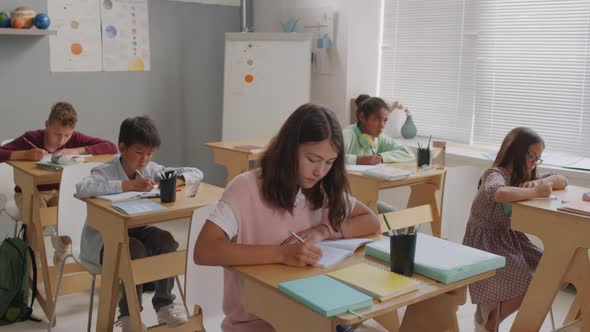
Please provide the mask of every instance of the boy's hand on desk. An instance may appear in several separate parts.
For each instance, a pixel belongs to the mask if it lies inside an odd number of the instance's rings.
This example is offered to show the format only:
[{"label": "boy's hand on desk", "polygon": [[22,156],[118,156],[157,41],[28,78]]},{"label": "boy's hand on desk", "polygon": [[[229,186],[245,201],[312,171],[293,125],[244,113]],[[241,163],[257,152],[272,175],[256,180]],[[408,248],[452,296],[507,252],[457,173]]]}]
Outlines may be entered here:
[{"label": "boy's hand on desk", "polygon": [[377,155],[368,155],[366,156],[357,156],[356,163],[359,165],[376,165],[380,163],[381,161],[381,157]]},{"label": "boy's hand on desk", "polygon": [[25,153],[25,160],[37,161],[41,160],[44,156],[44,155],[48,153],[46,150],[40,149],[32,149],[30,150],[24,151]]},{"label": "boy's hand on desk", "polygon": [[[329,239],[330,239],[331,235],[326,227],[322,225],[319,225],[297,233],[298,236],[302,238],[305,242],[314,243]],[[282,244],[294,244],[299,242],[295,237],[291,236]]]},{"label": "boy's hand on desk", "polygon": [[283,252],[282,253],[283,258],[282,260],[283,264],[291,266],[299,266],[314,265],[318,261],[322,254],[320,248],[308,243],[303,243],[299,242],[295,244],[286,244],[281,247]]},{"label": "boy's hand on desk", "polygon": [[184,177],[180,176],[178,177],[177,177],[176,181],[176,185],[177,187],[185,185],[185,182]]},{"label": "boy's hand on desk", "polygon": [[72,155],[81,154],[88,154],[88,151],[83,147],[79,148],[63,149],[56,151],[56,153],[67,154],[74,154]]},{"label": "boy's hand on desk", "polygon": [[150,191],[154,188],[155,182],[150,179],[134,179],[136,180],[131,180],[123,181],[122,186],[122,190],[123,192],[132,191],[138,191],[145,192]]}]

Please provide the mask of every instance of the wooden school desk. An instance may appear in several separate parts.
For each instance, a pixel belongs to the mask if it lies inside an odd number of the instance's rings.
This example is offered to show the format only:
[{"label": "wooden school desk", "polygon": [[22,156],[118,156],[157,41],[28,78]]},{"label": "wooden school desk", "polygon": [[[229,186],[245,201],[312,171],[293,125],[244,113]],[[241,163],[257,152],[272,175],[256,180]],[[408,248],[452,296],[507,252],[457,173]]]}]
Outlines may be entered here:
[{"label": "wooden school desk", "polygon": [[[388,269],[388,264],[365,256],[363,247],[352,256],[330,268],[325,269],[310,267],[293,267],[282,265],[235,266],[227,268],[239,274],[244,278],[244,304],[247,311],[267,321],[278,331],[333,332],[338,324],[351,325],[373,318],[390,331],[459,331],[456,313],[459,306],[466,302],[466,285],[494,276],[495,271],[489,272],[446,285],[416,274],[412,276],[423,283],[418,290],[383,302],[375,300],[373,306],[354,311],[363,316],[361,318],[348,313],[332,317],[327,317],[315,312],[296,300],[278,290],[278,283],[322,274],[361,262],[380,265]],[[395,309],[408,306],[400,327]]]},{"label": "wooden school desk", "polygon": [[590,189],[570,185],[564,190],[554,192],[558,200],[530,200],[513,204],[511,222],[513,229],[535,235],[542,240],[544,247],[544,252],[513,325],[511,331],[538,331],[562,283],[569,282],[575,286],[577,292],[575,301],[565,322],[569,322],[580,316],[584,331],[590,331],[590,266],[588,252],[590,245],[590,217],[582,215],[564,212],[556,210],[562,205],[562,200],[569,201],[581,200],[582,194]]},{"label": "wooden school desk", "polygon": [[[202,183],[196,196],[192,198],[187,197],[184,188],[176,194],[176,203],[163,203],[167,210],[129,216],[111,208],[111,202],[94,198],[84,199],[87,204],[88,214],[87,223],[101,233],[104,244],[102,271],[102,281],[99,293],[99,305],[96,332],[113,331],[114,317],[119,297],[119,282],[124,283],[133,331],[141,331],[141,317],[135,285],[185,274],[187,258],[187,250],[180,250],[176,252],[134,260],[130,259],[128,231],[129,228],[186,218],[190,219],[195,209],[210,204],[216,203],[221,197],[223,189],[218,187]],[[180,331],[194,331],[202,329],[202,316],[199,312],[189,318],[189,322],[174,329]],[[151,331],[169,331],[174,330],[164,325],[149,329]],[[159,203],[160,199],[151,199]]]},{"label": "wooden school desk", "polygon": [[[432,234],[437,237],[441,237],[441,220],[442,212],[444,187],[446,172],[446,168],[442,167],[435,167],[425,170],[419,170],[416,166],[416,162],[410,162],[406,163],[402,163],[386,164],[391,167],[413,170],[417,172],[406,179],[388,181],[364,175],[359,172],[348,171],[348,178],[352,195],[365,204],[377,214],[377,202],[380,190],[408,186],[412,189],[408,202],[407,207],[414,207],[427,204],[431,206],[434,218],[431,224]],[[436,197],[436,191],[441,191],[440,206],[438,203]]]},{"label": "wooden school desk", "polygon": [[[13,167],[15,184],[22,189],[23,201],[21,215],[23,224],[27,225],[27,240],[37,256],[39,263],[37,267],[39,291],[37,299],[47,318],[52,316],[54,293],[59,273],[59,266],[49,266],[43,233],[45,227],[57,224],[57,207],[39,208],[39,193],[37,189],[37,185],[54,184],[59,184],[61,180],[61,171],[53,171],[36,167],[34,161],[8,161],[7,163]],[[65,265],[64,277],[60,294],[69,294],[90,288],[90,279],[89,273],[71,274],[84,271],[77,263],[69,263]],[[86,160],[90,162],[105,162],[112,159],[113,155],[96,155]]]},{"label": "wooden school desk", "polygon": [[224,166],[227,170],[227,183],[231,182],[234,177],[249,170],[251,161],[256,161],[262,158],[263,151],[257,149],[251,150],[236,147],[238,146],[251,145],[253,146],[266,147],[270,141],[266,139],[260,139],[258,140],[246,140],[222,142],[214,142],[206,143],[206,146],[210,147],[213,151],[214,162]]}]

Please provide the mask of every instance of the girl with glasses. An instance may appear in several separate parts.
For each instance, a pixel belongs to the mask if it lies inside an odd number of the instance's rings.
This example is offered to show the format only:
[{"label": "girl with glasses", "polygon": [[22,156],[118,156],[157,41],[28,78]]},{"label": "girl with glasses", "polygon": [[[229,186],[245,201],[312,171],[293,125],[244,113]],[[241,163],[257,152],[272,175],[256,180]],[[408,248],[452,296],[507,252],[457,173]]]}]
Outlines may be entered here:
[{"label": "girl with glasses", "polygon": [[[475,316],[476,331],[493,331],[497,320],[501,321],[519,308],[542,254],[542,250],[533,244],[524,233],[511,229],[511,203],[538,197],[549,197],[553,191],[567,187],[567,179],[561,175],[549,174],[541,175],[537,167],[542,161],[541,156],[545,147],[543,139],[533,130],[522,126],[511,130],[504,139],[492,167],[484,172],[479,182],[478,191],[472,203],[471,212],[463,242],[466,245],[506,257],[506,267],[498,270],[495,276],[469,286],[469,292],[473,303],[477,305]],[[501,313],[496,309],[500,303]]]}]

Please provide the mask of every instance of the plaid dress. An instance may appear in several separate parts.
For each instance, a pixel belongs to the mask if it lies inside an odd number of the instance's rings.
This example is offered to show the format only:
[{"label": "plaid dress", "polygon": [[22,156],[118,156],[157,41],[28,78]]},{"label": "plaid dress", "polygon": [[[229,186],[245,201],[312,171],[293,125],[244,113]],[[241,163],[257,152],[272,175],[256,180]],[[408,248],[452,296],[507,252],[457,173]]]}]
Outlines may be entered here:
[{"label": "plaid dress", "polygon": [[462,244],[506,257],[506,264],[504,268],[499,269],[493,277],[480,281],[469,286],[469,293],[474,304],[489,303],[498,303],[519,296],[524,295],[529,285],[542,254],[542,250],[533,244],[524,233],[512,230],[510,217],[511,213],[510,205],[495,202],[495,194],[497,189],[504,186],[509,186],[510,180],[510,174],[503,168],[492,168],[485,171],[481,179],[481,184],[472,204],[470,216]]}]

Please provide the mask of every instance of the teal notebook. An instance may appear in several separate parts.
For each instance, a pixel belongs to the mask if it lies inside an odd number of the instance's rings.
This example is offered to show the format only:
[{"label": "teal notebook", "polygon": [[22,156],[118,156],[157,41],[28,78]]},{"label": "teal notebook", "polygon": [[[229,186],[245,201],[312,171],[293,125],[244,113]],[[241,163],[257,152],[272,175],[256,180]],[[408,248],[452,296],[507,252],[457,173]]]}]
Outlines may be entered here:
[{"label": "teal notebook", "polygon": [[369,306],[373,303],[372,297],[354,289],[341,282],[329,277],[325,275],[320,275],[312,277],[285,282],[278,285],[279,290],[294,298],[316,312],[328,317],[330,317]]},{"label": "teal notebook", "polygon": [[151,201],[147,199],[140,199],[138,200],[126,201],[112,204],[112,207],[126,214],[131,215],[152,212],[159,211],[168,209],[166,207],[159,204]]},{"label": "teal notebook", "polygon": [[[461,280],[483,273],[491,271],[505,266],[505,257],[497,255],[484,251],[421,233],[418,233],[416,246],[414,271],[419,274],[446,284],[452,283]],[[365,254],[390,263],[390,240],[387,238],[382,240],[370,243],[365,246]]]},{"label": "teal notebook", "polygon": [[62,164],[49,161],[42,161],[36,162],[36,166],[42,168],[51,170],[56,171],[60,171],[65,167],[76,164],[80,163],[79,162],[72,160]]}]

